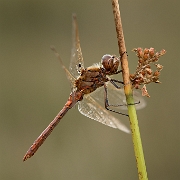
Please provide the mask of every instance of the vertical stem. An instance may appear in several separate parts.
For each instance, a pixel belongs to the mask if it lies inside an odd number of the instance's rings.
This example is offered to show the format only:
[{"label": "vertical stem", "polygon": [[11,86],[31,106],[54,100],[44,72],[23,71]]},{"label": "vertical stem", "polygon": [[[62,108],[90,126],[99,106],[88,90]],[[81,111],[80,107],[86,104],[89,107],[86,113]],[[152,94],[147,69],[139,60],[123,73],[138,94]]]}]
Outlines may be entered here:
[{"label": "vertical stem", "polygon": [[133,142],[138,172],[139,180],[148,180],[147,175],[144,157],[141,139],[139,129],[135,106],[131,104],[133,104],[134,104],[133,96],[132,92],[131,85],[129,78],[129,70],[127,56],[125,52],[126,52],[126,50],[124,38],[122,25],[121,20],[119,7],[118,0],[112,0],[112,5],[115,23],[117,35],[119,49],[119,53],[121,56],[121,65],[123,72],[122,74],[124,83],[124,91],[126,96],[127,104],[130,104],[128,107],[128,109],[130,124],[132,135]]}]

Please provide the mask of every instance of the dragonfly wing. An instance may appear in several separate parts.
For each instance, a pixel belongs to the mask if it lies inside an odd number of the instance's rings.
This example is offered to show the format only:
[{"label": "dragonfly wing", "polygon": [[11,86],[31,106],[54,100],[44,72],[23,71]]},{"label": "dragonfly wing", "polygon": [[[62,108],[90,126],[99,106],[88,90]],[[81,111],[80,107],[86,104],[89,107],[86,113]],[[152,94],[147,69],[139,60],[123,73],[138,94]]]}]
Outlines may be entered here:
[{"label": "dragonfly wing", "polygon": [[112,116],[110,112],[103,107],[96,101],[95,100],[91,95],[85,95],[83,99],[83,100],[78,103],[78,109],[80,112],[80,113],[84,115],[101,123],[113,128],[117,128],[127,133],[130,133],[130,130],[122,123],[116,118],[113,116]]},{"label": "dragonfly wing", "polygon": [[75,13],[73,16],[72,23],[73,27],[72,34],[72,39],[73,45],[71,53],[71,57],[70,66],[69,68],[71,73],[74,77],[78,77],[79,76],[82,69],[84,69],[84,63],[81,49],[79,37],[79,35],[77,21]]},{"label": "dragonfly wing", "polygon": [[59,54],[56,50],[54,46],[51,46],[52,51],[53,51],[60,62],[62,67],[65,72],[67,77],[71,84],[72,89],[75,82],[75,79],[71,73],[69,71],[64,65]]},{"label": "dragonfly wing", "polygon": [[135,105],[136,109],[137,110],[138,110],[142,109],[146,107],[146,102],[142,95],[138,90],[134,90],[133,92],[134,102],[137,103],[139,103]]},{"label": "dragonfly wing", "polygon": [[[107,93],[109,104],[117,105],[121,105],[123,106],[118,106],[118,109],[121,110],[127,110],[126,102],[126,98],[124,94],[124,90],[122,86],[122,89],[118,89],[111,84],[113,83],[108,82],[107,85],[107,89],[108,93]],[[146,105],[146,103],[140,92],[139,92],[136,90],[133,91],[134,102],[138,104],[134,105],[136,106],[136,110],[138,110],[144,108]],[[103,103],[104,106],[104,88],[99,88],[91,94],[94,99],[99,102]],[[141,103],[138,103],[139,102]]]}]

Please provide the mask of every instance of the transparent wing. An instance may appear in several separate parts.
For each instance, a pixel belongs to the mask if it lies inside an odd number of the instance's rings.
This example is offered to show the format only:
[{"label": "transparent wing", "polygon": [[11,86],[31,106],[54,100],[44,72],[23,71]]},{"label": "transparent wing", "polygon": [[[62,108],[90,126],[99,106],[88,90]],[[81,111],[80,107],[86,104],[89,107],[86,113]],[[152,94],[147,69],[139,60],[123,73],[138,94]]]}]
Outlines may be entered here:
[{"label": "transparent wing", "polygon": [[[142,109],[146,107],[146,102],[143,97],[141,93],[137,90],[133,90],[133,93],[134,103],[138,103],[135,105],[136,109],[137,110],[138,110]],[[120,109],[125,110],[127,110],[127,107],[125,106],[120,106]],[[124,99],[123,100],[126,104],[126,99],[124,94],[124,90],[123,89],[123,93]]]},{"label": "transparent wing", "polygon": [[75,79],[64,65],[59,54],[56,50],[55,47],[51,46],[52,51],[53,51],[60,62],[63,69],[64,70],[69,81],[72,89],[75,87],[73,87],[74,85]]},{"label": "transparent wing", "polygon": [[[97,90],[88,95],[85,95],[82,101],[79,102],[78,107],[80,113],[88,117],[97,121],[110,127],[117,128],[127,133],[129,133],[130,132],[128,128],[121,122],[111,114],[111,112],[105,109],[104,104],[104,88],[102,87],[97,89],[95,89]],[[115,105],[124,104],[124,106],[118,106],[119,110],[127,110],[126,104],[126,100],[123,89],[118,89],[113,86],[110,82],[107,83],[108,93],[108,99],[110,103]],[[134,98],[135,102],[139,102],[140,100],[140,103],[136,105],[136,110],[141,109],[145,107],[146,103],[142,96],[138,91],[134,91]]]},{"label": "transparent wing", "polygon": [[84,63],[81,49],[80,44],[78,28],[76,16],[77,15],[73,14],[72,21],[73,30],[72,31],[72,39],[73,45],[71,53],[71,58],[70,65],[69,69],[71,73],[74,77],[78,77],[79,76],[82,69],[84,69]]},{"label": "transparent wing", "polygon": [[127,133],[130,133],[130,130],[122,123],[116,118],[110,114],[110,112],[103,107],[96,101],[95,100],[91,95],[85,95],[83,100],[78,103],[78,109],[80,112],[82,114],[90,118],[108,126],[113,128],[117,128]]},{"label": "transparent wing", "polygon": [[[115,86],[111,84],[113,83],[108,82],[107,85],[107,89],[108,93],[107,93],[109,104],[118,105],[125,105],[123,106],[119,106],[118,109],[123,110],[127,110],[126,103],[126,98],[124,94],[124,90],[122,85],[122,89],[118,89],[114,87]],[[134,102],[139,104],[136,104],[136,110],[138,110],[144,108],[146,105],[146,103],[144,99],[141,94],[136,90],[133,91]],[[103,103],[104,106],[104,88],[98,88],[97,90],[92,93],[92,97],[97,101]],[[141,103],[138,103],[139,102]]]}]

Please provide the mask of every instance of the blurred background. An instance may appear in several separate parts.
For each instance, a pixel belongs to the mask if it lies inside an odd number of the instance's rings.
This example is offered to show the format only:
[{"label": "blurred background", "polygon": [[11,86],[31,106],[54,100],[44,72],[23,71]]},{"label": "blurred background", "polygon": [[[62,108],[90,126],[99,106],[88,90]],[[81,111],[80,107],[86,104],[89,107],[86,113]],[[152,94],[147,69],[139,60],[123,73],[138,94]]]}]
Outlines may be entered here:
[{"label": "blurred background", "polygon": [[[50,1],[44,0],[7,0],[0,0],[0,125],[0,179],[5,180],[33,179],[44,180],[53,179],[72,180],[107,180],[111,179],[116,180],[123,179],[127,180],[138,179],[133,147],[131,135],[126,134],[118,130],[113,129],[85,117],[78,112],[77,107],[70,110],[55,130],[33,157],[25,162],[21,160],[30,146],[61,109],[68,98],[70,91],[69,83],[56,57],[50,49],[50,45],[54,45],[61,56],[65,65],[69,66],[72,43],[72,12],[77,14],[82,50],[86,67],[98,62],[104,54],[118,54],[118,49],[114,21],[112,12],[111,1],[79,0],[75,1],[55,0]],[[153,47],[158,51],[165,49],[168,53],[159,60],[164,67],[160,78],[161,84],[152,84],[147,87],[151,98],[145,98],[148,105],[145,109],[138,111],[138,116],[145,156],[148,175],[149,179],[158,180],[180,179],[180,136],[179,132],[180,122],[178,117],[179,97],[179,80],[180,74],[179,67],[180,63],[179,59],[180,25],[179,21],[180,13],[180,1],[131,1],[119,1],[131,74],[135,70],[137,63],[137,58],[131,50],[137,47]],[[129,126],[128,117],[117,116],[128,126]]]}]

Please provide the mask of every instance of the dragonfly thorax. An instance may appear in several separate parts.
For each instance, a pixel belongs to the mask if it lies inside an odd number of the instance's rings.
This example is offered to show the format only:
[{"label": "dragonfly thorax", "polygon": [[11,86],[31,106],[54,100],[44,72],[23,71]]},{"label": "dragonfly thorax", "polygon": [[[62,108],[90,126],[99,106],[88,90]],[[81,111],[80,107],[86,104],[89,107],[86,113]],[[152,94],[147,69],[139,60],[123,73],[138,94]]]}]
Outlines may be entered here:
[{"label": "dragonfly thorax", "polygon": [[103,56],[101,60],[101,62],[104,68],[108,73],[110,75],[115,74],[118,70],[119,64],[120,62],[119,57],[118,59],[115,55],[111,55],[107,54]]},{"label": "dragonfly thorax", "polygon": [[77,89],[77,91],[80,91],[84,93],[82,94],[88,94],[94,91],[98,88],[104,85],[105,81],[106,82],[110,80],[105,76],[107,75],[104,70],[104,68],[92,66],[89,67],[81,70],[81,74],[75,82],[75,86]]}]

